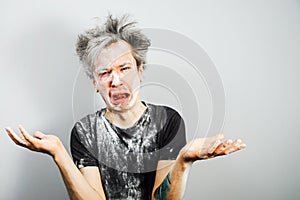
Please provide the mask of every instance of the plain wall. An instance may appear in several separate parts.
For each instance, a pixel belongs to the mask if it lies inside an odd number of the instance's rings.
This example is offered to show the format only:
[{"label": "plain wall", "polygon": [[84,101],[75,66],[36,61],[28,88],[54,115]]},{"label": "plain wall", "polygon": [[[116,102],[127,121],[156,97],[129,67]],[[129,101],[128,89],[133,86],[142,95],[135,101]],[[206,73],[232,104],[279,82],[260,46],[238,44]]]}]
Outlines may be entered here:
[{"label": "plain wall", "polygon": [[[247,149],[232,155],[195,163],[188,178],[185,200],[208,199],[248,200],[257,199],[300,199],[300,158],[298,154],[300,137],[299,125],[300,97],[299,87],[300,59],[300,0],[290,0],[241,1],[235,0],[224,1],[220,0],[210,1],[139,1],[135,0],[127,1],[52,1],[48,0],[36,1],[32,0],[24,1],[9,0],[0,2],[0,93],[1,97],[0,110],[0,148],[2,155],[0,166],[0,200],[39,200],[68,199],[67,193],[57,168],[49,156],[31,152],[13,144],[3,129],[8,125],[16,129],[21,123],[31,132],[38,130],[58,135],[69,150],[69,135],[74,122],[103,105],[95,95],[89,80],[84,76],[74,49],[78,34],[96,23],[95,17],[104,17],[109,12],[114,14],[131,13],[140,23],[140,27],[167,29],[177,32],[191,39],[205,51],[218,72],[223,84],[225,95],[225,119],[222,131],[230,138],[242,138],[248,145]],[[213,113],[209,104],[209,93],[205,88],[205,84],[202,80],[198,85],[189,85],[194,89],[198,89],[201,97],[195,119],[196,121],[198,113],[202,126],[197,130],[205,132],[209,119]],[[179,108],[170,89],[154,87],[143,88],[148,92],[145,98]],[[196,113],[182,112],[187,124],[195,127],[194,121],[189,119]],[[156,92],[164,89],[171,94],[155,99],[151,99]]]}]

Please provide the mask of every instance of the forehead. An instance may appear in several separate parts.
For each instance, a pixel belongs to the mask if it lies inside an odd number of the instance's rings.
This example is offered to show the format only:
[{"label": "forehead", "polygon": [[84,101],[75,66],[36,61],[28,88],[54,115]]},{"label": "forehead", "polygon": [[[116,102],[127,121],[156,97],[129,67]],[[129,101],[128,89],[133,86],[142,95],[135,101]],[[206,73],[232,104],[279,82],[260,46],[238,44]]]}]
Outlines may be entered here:
[{"label": "forehead", "polygon": [[133,62],[134,60],[134,58],[132,54],[132,49],[130,45],[126,42],[122,40],[118,40],[117,42],[113,43],[101,50],[101,51],[97,58],[95,65],[96,68],[108,68],[111,66],[120,65],[124,63],[122,62]]}]

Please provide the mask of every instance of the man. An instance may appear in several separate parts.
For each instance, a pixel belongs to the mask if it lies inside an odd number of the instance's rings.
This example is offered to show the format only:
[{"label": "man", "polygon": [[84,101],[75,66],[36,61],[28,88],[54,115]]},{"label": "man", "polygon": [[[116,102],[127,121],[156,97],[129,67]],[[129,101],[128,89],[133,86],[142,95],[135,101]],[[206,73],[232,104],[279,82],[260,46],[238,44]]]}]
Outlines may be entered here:
[{"label": "man", "polygon": [[96,92],[99,92],[105,103],[106,107],[81,119],[72,129],[71,144],[73,161],[57,136],[51,135],[46,135],[40,132],[35,132],[33,137],[20,125],[20,130],[23,138],[19,137],[11,128],[5,128],[9,135],[15,143],[31,150],[47,153],[52,156],[60,171],[71,199],[85,199],[89,200],[98,199],[182,199],[189,169],[194,161],[231,153],[246,147],[240,140],[233,141],[227,140],[223,142],[224,134],[220,133],[208,138],[198,138],[186,144],[184,123],[180,115],[175,110],[165,106],[153,105],[140,100],[140,84],[143,79],[144,65],[146,61],[146,54],[151,41],[136,27],[136,23],[128,20],[127,15],[117,19],[109,16],[105,24],[99,27],[93,28],[80,35],[77,44],[77,52],[87,75],[91,80]]}]

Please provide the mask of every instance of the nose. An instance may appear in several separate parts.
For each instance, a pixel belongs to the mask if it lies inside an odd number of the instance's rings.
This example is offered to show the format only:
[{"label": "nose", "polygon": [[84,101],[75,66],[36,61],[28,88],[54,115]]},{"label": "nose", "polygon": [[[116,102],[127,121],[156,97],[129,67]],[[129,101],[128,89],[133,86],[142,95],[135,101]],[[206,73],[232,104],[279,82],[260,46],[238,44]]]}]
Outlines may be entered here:
[{"label": "nose", "polygon": [[112,71],[111,76],[111,85],[112,87],[116,87],[120,85],[121,85],[120,75],[116,72],[114,71]]}]

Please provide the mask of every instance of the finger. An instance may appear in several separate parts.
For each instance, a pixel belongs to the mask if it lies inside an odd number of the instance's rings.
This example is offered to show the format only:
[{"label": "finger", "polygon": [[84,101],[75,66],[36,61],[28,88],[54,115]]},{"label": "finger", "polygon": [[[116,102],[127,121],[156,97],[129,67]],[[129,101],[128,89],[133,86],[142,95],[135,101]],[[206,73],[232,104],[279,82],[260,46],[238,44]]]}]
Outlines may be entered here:
[{"label": "finger", "polygon": [[208,154],[212,154],[221,143],[221,141],[220,140],[216,140],[216,141],[212,143],[212,145],[208,151]]},{"label": "finger", "polygon": [[227,146],[228,145],[224,142],[222,143],[217,147],[213,153],[217,155],[221,154]]},{"label": "finger", "polygon": [[222,132],[221,132],[217,134],[217,136],[219,140],[223,140],[225,138],[225,134]]},{"label": "finger", "polygon": [[208,149],[207,152],[208,154],[212,154],[215,150],[221,143],[221,141],[225,136],[225,134],[221,132],[208,138],[207,139],[207,144],[208,142],[207,149]]},{"label": "finger", "polygon": [[226,141],[226,145],[229,145],[233,143],[234,142],[230,139],[227,139]]},{"label": "finger", "polygon": [[34,137],[39,139],[43,139],[45,136],[45,134],[41,133],[43,132],[37,131],[34,133]]},{"label": "finger", "polygon": [[232,153],[243,148],[244,148],[245,144],[244,145],[240,139],[238,139],[235,141],[224,150],[224,154],[227,154]]},{"label": "finger", "polygon": [[228,139],[226,141],[219,144],[218,147],[216,147],[215,151],[213,153],[216,155],[222,155],[222,153],[226,148],[227,147],[232,143],[232,140]]},{"label": "finger", "polygon": [[24,137],[25,140],[32,144],[35,142],[35,138],[34,138],[24,129],[22,125],[19,125],[19,128],[21,133]]},{"label": "finger", "polygon": [[212,145],[212,146],[209,151],[209,153],[213,153],[213,150],[214,152],[216,148],[222,143],[221,141],[225,138],[225,134],[222,132],[219,133],[214,136],[216,139],[216,140]]},{"label": "finger", "polygon": [[6,127],[5,129],[9,136],[14,142],[16,144],[21,146],[25,146],[23,147],[27,146],[27,142],[19,137],[10,127]]},{"label": "finger", "polygon": [[219,133],[218,133],[209,137],[206,138],[209,140],[213,140],[213,141],[217,140],[221,140],[224,139],[225,135],[225,134],[221,132]]},{"label": "finger", "polygon": [[246,148],[248,146],[246,144],[241,141],[243,140],[240,140],[240,143],[238,145],[238,150],[240,150]]}]

